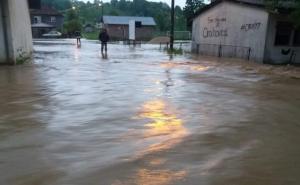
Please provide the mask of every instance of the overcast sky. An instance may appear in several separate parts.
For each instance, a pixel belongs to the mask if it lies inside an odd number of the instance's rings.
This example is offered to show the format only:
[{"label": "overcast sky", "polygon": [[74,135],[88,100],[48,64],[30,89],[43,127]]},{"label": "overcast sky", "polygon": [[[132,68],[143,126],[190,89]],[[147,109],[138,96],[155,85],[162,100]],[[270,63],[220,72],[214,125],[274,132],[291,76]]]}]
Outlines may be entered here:
[{"label": "overcast sky", "polygon": [[[178,6],[184,7],[185,5],[185,1],[187,0],[175,0],[175,5],[180,5]],[[171,4],[171,0],[147,0],[149,1],[160,2],[164,2],[170,5]],[[80,0],[86,2],[88,1],[93,2],[95,1],[92,0]],[[102,0],[105,2],[110,2],[110,0]]]}]

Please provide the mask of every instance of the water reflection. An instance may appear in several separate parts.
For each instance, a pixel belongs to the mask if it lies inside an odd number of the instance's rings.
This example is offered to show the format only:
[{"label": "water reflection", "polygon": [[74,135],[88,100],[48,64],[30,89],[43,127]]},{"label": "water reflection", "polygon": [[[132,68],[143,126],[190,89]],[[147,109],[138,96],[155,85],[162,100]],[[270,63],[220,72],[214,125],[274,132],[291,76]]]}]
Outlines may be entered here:
[{"label": "water reflection", "polygon": [[184,126],[183,121],[177,116],[175,112],[165,101],[157,99],[149,101],[143,104],[142,109],[137,117],[140,119],[149,119],[150,121],[145,124],[145,129],[143,133],[144,139],[151,139],[155,138],[155,142],[151,144],[145,149],[138,153],[137,156],[147,158],[146,167],[138,169],[135,176],[135,184],[152,185],[163,185],[183,179],[188,173],[184,170],[177,170],[165,169],[164,164],[169,161],[165,158],[159,158],[155,155],[159,152],[163,152],[166,151],[182,141],[185,136],[186,138],[188,131]]},{"label": "water reflection", "polygon": [[212,67],[201,64],[197,64],[188,62],[171,62],[167,61],[169,62],[165,62],[159,65],[163,68],[165,68],[169,70],[175,68],[180,69],[184,69],[193,71],[204,72],[210,69]]},{"label": "water reflection", "polygon": [[199,72],[206,71],[211,67],[200,65],[193,65],[195,66],[191,66],[190,69],[196,71],[201,71]]},{"label": "water reflection", "polygon": [[74,59],[76,63],[79,62],[80,62],[80,58],[81,52],[80,54],[80,49],[81,48],[77,47],[75,48],[74,49]]},{"label": "water reflection", "polygon": [[165,185],[175,181],[181,180],[186,176],[186,172],[184,171],[179,171],[177,172],[169,170],[156,170],[140,169],[137,174],[136,184],[139,185]]},{"label": "water reflection", "polygon": [[142,110],[139,114],[139,118],[143,118],[150,119],[151,121],[145,125],[146,129],[144,133],[144,138],[156,136],[161,136],[165,135],[173,139],[179,139],[187,135],[188,131],[187,130],[183,125],[183,121],[179,118],[177,116],[175,113],[174,114],[169,106],[168,108],[166,104],[167,103],[162,100],[151,100],[153,101],[146,102],[143,106]]}]

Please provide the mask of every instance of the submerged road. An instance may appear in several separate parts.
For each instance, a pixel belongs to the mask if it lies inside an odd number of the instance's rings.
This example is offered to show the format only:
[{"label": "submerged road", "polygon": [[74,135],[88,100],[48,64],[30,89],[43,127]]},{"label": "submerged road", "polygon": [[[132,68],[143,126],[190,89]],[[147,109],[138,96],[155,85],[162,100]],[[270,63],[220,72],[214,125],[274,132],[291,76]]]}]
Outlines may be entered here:
[{"label": "submerged road", "polygon": [[300,185],[300,79],[293,77],[263,71],[240,62],[234,61],[218,61],[212,58],[196,58],[190,55],[175,56],[172,58],[156,46],[144,45],[134,48],[122,45],[109,45],[108,59],[103,59],[99,52],[100,47],[97,42],[83,41],[81,48],[77,48],[72,40],[50,40],[34,42],[35,54],[33,63],[17,66],[0,66],[0,185],[7,185]]}]

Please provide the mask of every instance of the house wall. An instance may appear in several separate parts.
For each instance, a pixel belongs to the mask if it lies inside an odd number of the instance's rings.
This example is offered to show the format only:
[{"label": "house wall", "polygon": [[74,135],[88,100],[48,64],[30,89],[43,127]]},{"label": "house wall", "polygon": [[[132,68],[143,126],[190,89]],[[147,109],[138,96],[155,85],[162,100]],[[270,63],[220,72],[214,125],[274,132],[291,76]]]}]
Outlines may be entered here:
[{"label": "house wall", "polygon": [[[6,24],[3,26],[1,31],[4,36],[0,36],[1,43],[0,46],[6,49],[7,56],[6,54],[4,63],[8,63],[15,64],[18,60],[22,60],[31,56],[32,52],[32,40],[30,22],[28,4],[27,0],[1,0],[2,14],[2,24],[4,19]],[[3,43],[4,40],[4,45]],[[2,59],[3,61],[3,56]]]},{"label": "house wall", "polygon": [[[249,53],[250,51],[250,60],[261,62],[263,62],[268,19],[268,13],[262,9],[256,7],[229,2],[223,2],[201,14],[193,20],[192,41],[192,51],[199,52],[202,54],[206,54],[220,56],[229,57],[248,58]],[[221,46],[221,54],[220,51],[220,44]]]},{"label": "house wall", "polygon": [[270,15],[268,31],[266,44],[265,55],[265,62],[268,63],[278,64],[289,63],[291,58],[291,52],[287,55],[282,55],[282,50],[286,50],[290,49],[295,52],[295,56],[292,61],[292,62],[296,63],[300,63],[300,47],[293,46],[293,33],[291,36],[290,40],[290,44],[286,46],[275,46],[276,28],[277,22],[279,21],[288,22],[289,20],[290,19],[286,16],[280,15]]},{"label": "house wall", "polygon": [[34,21],[34,16],[41,16],[41,20],[43,24],[44,23],[55,26],[57,29],[61,29],[63,27],[64,21],[64,17],[59,15],[54,16],[56,17],[56,22],[51,22],[51,17],[53,16],[49,15],[32,15],[34,14],[30,15],[31,19],[31,22],[33,25]]},{"label": "house wall", "polygon": [[42,38],[42,35],[51,31],[53,29],[51,28],[32,28],[32,34],[33,38]]},{"label": "house wall", "polygon": [[[113,40],[128,40],[129,38],[129,29],[128,25],[105,25],[111,38]],[[150,40],[153,36],[153,35],[155,28],[151,26],[143,26],[140,28],[136,28],[136,40]]]},{"label": "house wall", "polygon": [[62,16],[55,16],[56,18],[56,22],[51,22],[51,16],[44,15],[43,17],[42,15],[42,22],[55,26],[57,29],[61,29],[63,26],[64,21],[64,17]]}]

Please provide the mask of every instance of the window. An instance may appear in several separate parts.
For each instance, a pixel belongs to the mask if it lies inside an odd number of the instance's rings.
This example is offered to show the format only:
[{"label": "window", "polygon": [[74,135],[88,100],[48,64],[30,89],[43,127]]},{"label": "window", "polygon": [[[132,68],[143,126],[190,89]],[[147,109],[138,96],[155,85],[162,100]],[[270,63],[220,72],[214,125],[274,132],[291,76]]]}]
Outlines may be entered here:
[{"label": "window", "polygon": [[300,46],[300,29],[296,29],[298,30],[295,30],[294,34],[293,45],[296,46]]},{"label": "window", "polygon": [[34,16],[33,20],[34,18],[34,24],[41,23],[41,16]]},{"label": "window", "polygon": [[286,46],[290,44],[290,40],[292,32],[293,26],[292,28],[292,24],[285,22],[278,22],[276,27],[276,31],[275,44],[276,45]]},{"label": "window", "polygon": [[55,16],[51,16],[50,18],[50,22],[53,23],[57,22],[56,21],[56,17]]}]

